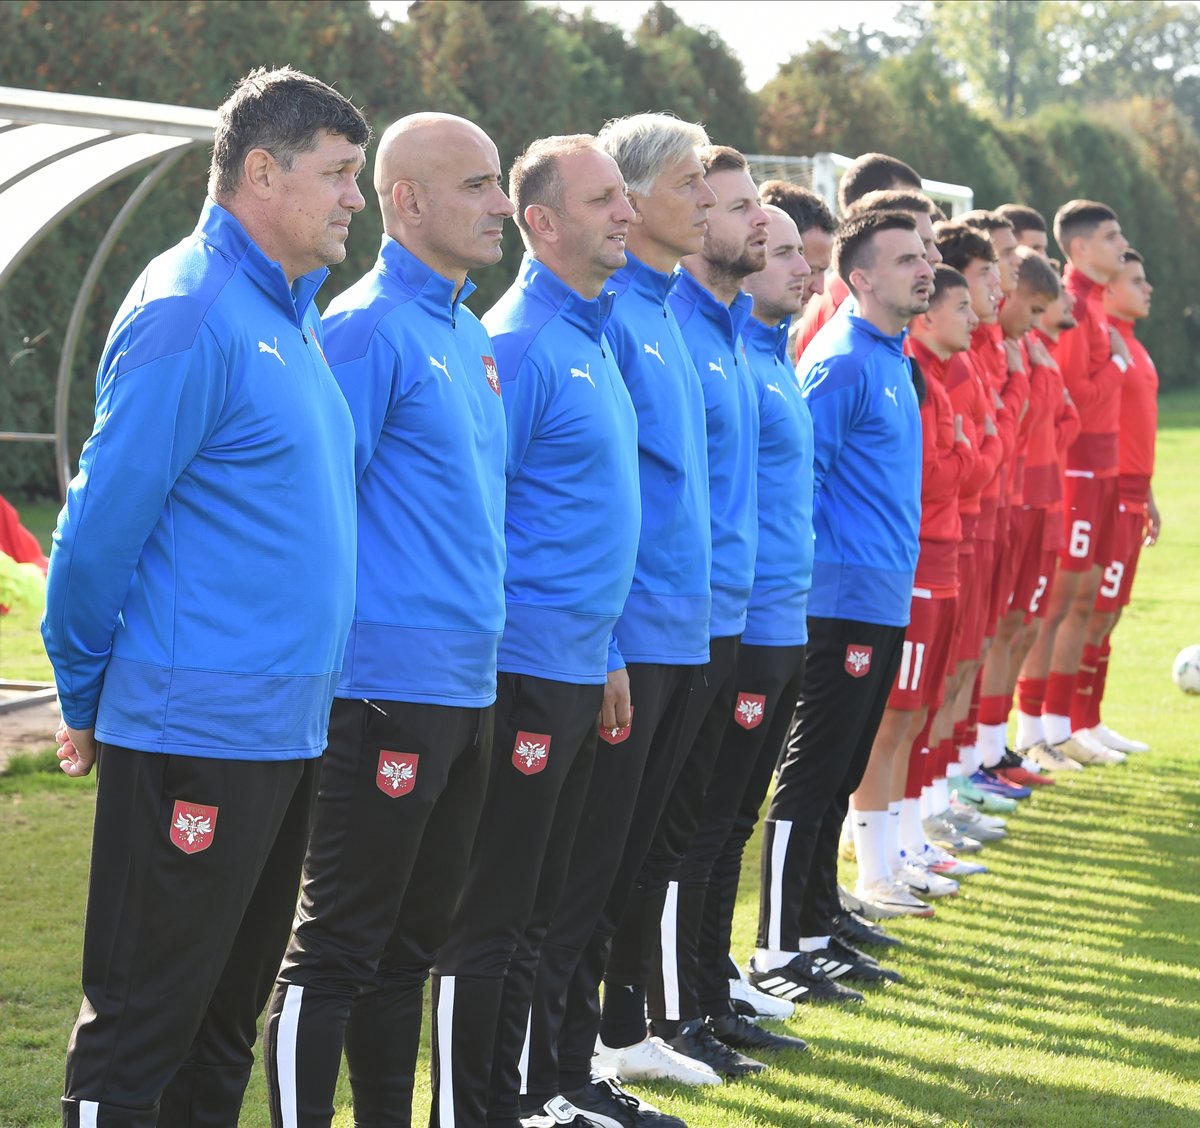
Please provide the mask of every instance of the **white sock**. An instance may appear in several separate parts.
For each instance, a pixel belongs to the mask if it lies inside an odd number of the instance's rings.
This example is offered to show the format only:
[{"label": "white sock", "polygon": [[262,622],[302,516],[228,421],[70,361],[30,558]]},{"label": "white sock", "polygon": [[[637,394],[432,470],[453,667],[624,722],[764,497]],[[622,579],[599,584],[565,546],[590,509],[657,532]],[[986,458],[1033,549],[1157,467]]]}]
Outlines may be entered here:
[{"label": "white sock", "polygon": [[761,972],[767,972],[786,966],[800,953],[760,948],[755,950],[752,961],[756,969]]},{"label": "white sock", "polygon": [[932,814],[931,797],[931,788],[927,786],[923,786],[919,800],[918,800],[920,816],[922,820],[930,818]]},{"label": "white sock", "polygon": [[933,815],[940,815],[949,809],[950,801],[949,788],[945,777],[933,778],[931,792],[931,811]]},{"label": "white sock", "polygon": [[844,820],[841,832],[841,841],[853,842],[853,826],[854,808],[850,807]]},{"label": "white sock", "polygon": [[1045,735],[1045,740],[1052,745],[1058,744],[1070,738],[1072,731],[1069,716],[1043,713],[1041,718],[1043,731]]},{"label": "white sock", "polygon": [[823,949],[828,947],[830,942],[830,935],[818,937],[801,937],[797,943],[801,952],[809,953]]},{"label": "white sock", "polygon": [[1018,710],[1016,744],[1017,750],[1021,751],[1029,748],[1045,739],[1041,714],[1028,714]]},{"label": "white sock", "polygon": [[893,875],[897,872],[900,861],[901,842],[900,837],[900,825],[902,801],[890,801],[888,808],[888,821],[886,835],[886,858],[889,869]]},{"label": "white sock", "polygon": [[952,761],[946,765],[946,775],[948,780],[961,778],[962,774],[962,767],[960,762],[956,761]]},{"label": "white sock", "polygon": [[926,842],[920,814],[920,800],[907,798],[902,801],[899,822],[900,842],[905,852],[910,854],[917,853],[924,849]]},{"label": "white sock", "polygon": [[960,750],[959,762],[960,762],[962,775],[969,777],[978,769],[980,761],[979,760],[977,746],[974,744],[963,746]]},{"label": "white sock", "polygon": [[999,764],[1006,749],[1006,724],[985,724],[979,723],[976,746],[981,758],[982,763],[985,768],[992,768]]},{"label": "white sock", "polygon": [[890,818],[888,811],[865,811],[855,809],[854,814],[854,839],[857,858],[859,887],[864,889],[877,881],[890,875],[887,857],[887,829]]},{"label": "white sock", "polygon": [[1036,761],[1026,758],[1022,758],[1022,766],[1024,769],[1032,774],[1039,774],[1042,770],[1041,766]]}]

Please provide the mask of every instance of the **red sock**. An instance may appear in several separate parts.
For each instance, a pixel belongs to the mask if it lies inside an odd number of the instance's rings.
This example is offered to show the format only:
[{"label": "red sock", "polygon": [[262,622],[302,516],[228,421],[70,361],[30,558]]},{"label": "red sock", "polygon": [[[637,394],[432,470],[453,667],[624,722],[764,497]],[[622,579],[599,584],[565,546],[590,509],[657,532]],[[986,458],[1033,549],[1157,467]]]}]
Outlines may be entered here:
[{"label": "red sock", "polygon": [[1071,704],[1073,697],[1077,675],[1051,672],[1047,680],[1047,688],[1042,710],[1042,714],[1050,714],[1069,717]]},{"label": "red sock", "polygon": [[904,798],[909,799],[919,799],[923,783],[927,774],[927,763],[933,753],[928,747],[928,740],[934,719],[931,715],[922,730],[913,743],[909,759]]},{"label": "red sock", "polygon": [[1087,720],[1087,727],[1092,728],[1100,723],[1100,709],[1105,687],[1111,649],[1110,642],[1110,636],[1106,636],[1100,645],[1096,666],[1096,671],[1090,708]]},{"label": "red sock", "polygon": [[1006,695],[981,696],[978,718],[978,723],[990,725],[1002,724],[1006,722],[1011,705],[1011,698]]},{"label": "red sock", "polygon": [[1022,676],[1018,678],[1017,691],[1020,711],[1028,715],[1041,716],[1047,686],[1047,679],[1033,678]]},{"label": "red sock", "polygon": [[947,764],[956,758],[954,746],[952,738],[945,738],[939,744],[935,763],[931,765],[932,770],[930,780],[945,777]]},{"label": "red sock", "polygon": [[1071,702],[1071,722],[1073,731],[1091,726],[1088,719],[1090,713],[1100,647],[1085,644]]},{"label": "red sock", "polygon": [[954,722],[952,739],[955,756],[956,759],[960,750],[967,743],[966,739],[967,721]]}]

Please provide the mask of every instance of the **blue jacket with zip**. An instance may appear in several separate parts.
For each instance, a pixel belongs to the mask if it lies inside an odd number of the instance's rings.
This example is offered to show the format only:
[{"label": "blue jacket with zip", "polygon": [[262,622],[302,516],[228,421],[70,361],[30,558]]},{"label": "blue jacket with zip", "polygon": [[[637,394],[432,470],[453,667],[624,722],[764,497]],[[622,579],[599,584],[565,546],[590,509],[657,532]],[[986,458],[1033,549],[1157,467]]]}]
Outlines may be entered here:
[{"label": "blue jacket with zip", "polygon": [[490,339],[480,322],[463,303],[475,288],[469,280],[459,289],[385,234],[375,267],[329,305],[324,317],[325,353],[354,417],[358,513],[357,603],[336,695],[483,708],[495,700],[497,646],[504,624],[504,574],[505,417]]},{"label": "blue jacket with zip", "polygon": [[609,671],[625,665],[611,634],[629,593],[634,570],[641,517],[638,472],[637,417],[604,331],[613,305],[611,292],[587,301],[539,261],[526,254],[516,281],[482,320],[493,342],[507,419],[508,440],[505,533],[508,556],[505,577],[506,621],[498,655],[499,670],[578,684],[604,684]]},{"label": "blue jacket with zip", "polygon": [[807,604],[813,569],[813,423],[786,352],[790,317],[772,328],[751,316],[742,330],[746,354],[757,387],[760,424],[758,456],[758,543],[754,580],[742,642],[749,645],[788,646],[807,643]]},{"label": "blue jacket with zip", "polygon": [[741,330],[752,310],[752,299],[742,292],[728,308],[682,268],[677,269],[678,279],[669,300],[700,378],[705,399],[712,548],[710,637],[728,637],[742,634],[752,585],[757,547],[757,455],[759,422],[756,390],[744,353]]},{"label": "blue jacket with zip", "polygon": [[810,342],[796,369],[812,418],[814,434],[814,516],[815,556],[808,612],[811,616],[859,621],[888,626],[907,626],[919,546],[922,434],[917,396],[903,346],[907,330],[889,337],[852,311],[857,308],[848,301]]},{"label": "blue jacket with zip", "polygon": [[42,629],[68,725],[95,728],[97,740],[135,750],[214,758],[272,760],[315,758],[325,747],[329,712],[354,605],[355,520],[353,422],[321,351],[321,322],[312,300],[328,271],[316,270],[289,286],[281,267],[268,259],[231,214],[209,199],[194,233],[150,263],[133,285],[115,318],[98,371],[96,419],[55,533]]},{"label": "blue jacket with zip", "polygon": [[638,417],[638,452],[642,521],[632,588],[613,633],[626,662],[692,665],[708,662],[711,555],[704,392],[668,299],[680,276],[656,271],[627,252],[627,265],[614,273],[607,286],[616,294],[606,332]]}]

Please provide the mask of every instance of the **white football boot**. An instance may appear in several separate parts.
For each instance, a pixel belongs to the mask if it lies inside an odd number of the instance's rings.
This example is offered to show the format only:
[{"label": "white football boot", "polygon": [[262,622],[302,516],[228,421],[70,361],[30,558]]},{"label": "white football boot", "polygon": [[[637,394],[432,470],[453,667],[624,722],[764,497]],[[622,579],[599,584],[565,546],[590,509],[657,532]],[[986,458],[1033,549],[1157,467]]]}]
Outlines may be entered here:
[{"label": "white football boot", "polygon": [[[1080,761],[1086,763],[1117,764],[1126,761],[1126,754],[1107,748],[1086,730],[1077,730],[1065,744],[1074,744],[1084,748],[1094,759]],[[1067,755],[1079,758],[1074,751],[1064,746],[1060,746]]]},{"label": "white football boot", "polygon": [[1086,731],[1104,746],[1110,749],[1125,753],[1142,753],[1150,751],[1150,746],[1144,742],[1128,739],[1103,723],[1099,723]]},{"label": "white football boot", "polygon": [[956,880],[928,871],[918,860],[902,852],[900,870],[895,875],[896,879],[907,887],[915,896],[932,898],[958,894],[959,884]]},{"label": "white football boot", "polygon": [[1047,742],[1042,741],[1028,749],[1029,756],[1043,768],[1053,771],[1083,771],[1083,764],[1065,754],[1061,746],[1051,745]]},{"label": "white football boot", "polygon": [[723,1084],[721,1077],[708,1065],[679,1053],[658,1037],[649,1037],[631,1047],[613,1048],[606,1046],[598,1037],[592,1060],[593,1071],[613,1073],[623,1081],[671,1081],[692,1086]]},{"label": "white football boot", "polygon": [[859,885],[855,891],[855,895],[871,913],[873,918],[880,919],[907,915],[925,917],[931,917],[935,915],[934,907],[927,904],[911,893],[907,887],[890,876],[885,876],[867,886]]}]

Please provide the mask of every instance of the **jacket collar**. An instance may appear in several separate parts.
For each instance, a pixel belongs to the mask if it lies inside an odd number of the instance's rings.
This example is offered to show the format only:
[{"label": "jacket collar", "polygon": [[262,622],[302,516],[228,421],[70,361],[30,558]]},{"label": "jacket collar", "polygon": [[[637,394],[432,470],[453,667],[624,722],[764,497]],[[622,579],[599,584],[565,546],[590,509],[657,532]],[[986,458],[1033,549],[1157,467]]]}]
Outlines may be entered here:
[{"label": "jacket collar", "polygon": [[397,280],[415,295],[419,295],[430,310],[451,323],[455,324],[461,304],[477,287],[468,277],[455,295],[455,283],[439,274],[390,236],[384,233],[377,262],[377,269]]},{"label": "jacket collar", "polygon": [[194,234],[239,265],[243,272],[280,306],[299,327],[303,314],[330,272],[323,267],[299,277],[290,287],[281,266],[267,257],[234,216],[211,198],[207,198]]},{"label": "jacket collar", "polygon": [[681,265],[675,272],[677,277],[676,290],[679,295],[686,298],[707,321],[720,329],[728,341],[731,352],[750,315],[753,304],[751,297],[740,291],[729,308],[720,302]]},{"label": "jacket collar", "polygon": [[626,251],[627,264],[615,273],[611,278],[612,288],[619,294],[627,289],[632,290],[642,297],[664,306],[670,294],[676,286],[679,276],[677,272],[665,273],[656,270],[643,262],[630,252]]},{"label": "jacket collar", "polygon": [[743,340],[747,347],[763,353],[773,355],[780,364],[787,365],[787,341],[792,318],[788,316],[776,326],[768,326],[752,316],[745,323],[742,329]]},{"label": "jacket collar", "polygon": [[901,330],[899,334],[892,336],[885,334],[870,322],[856,313],[857,306],[850,306],[849,299],[839,309],[839,314],[844,307],[849,322],[855,329],[868,335],[883,343],[898,355],[904,355],[904,343],[908,335],[907,327]]},{"label": "jacket collar", "polygon": [[913,352],[913,356],[926,376],[934,376],[941,384],[946,382],[947,373],[950,361],[942,359],[915,337],[909,337],[909,344]]},{"label": "jacket collar", "polygon": [[523,258],[517,281],[519,286],[551,308],[565,321],[583,332],[599,344],[612,309],[614,293],[606,289],[596,299],[588,300],[566,284],[549,268],[527,252]]}]

